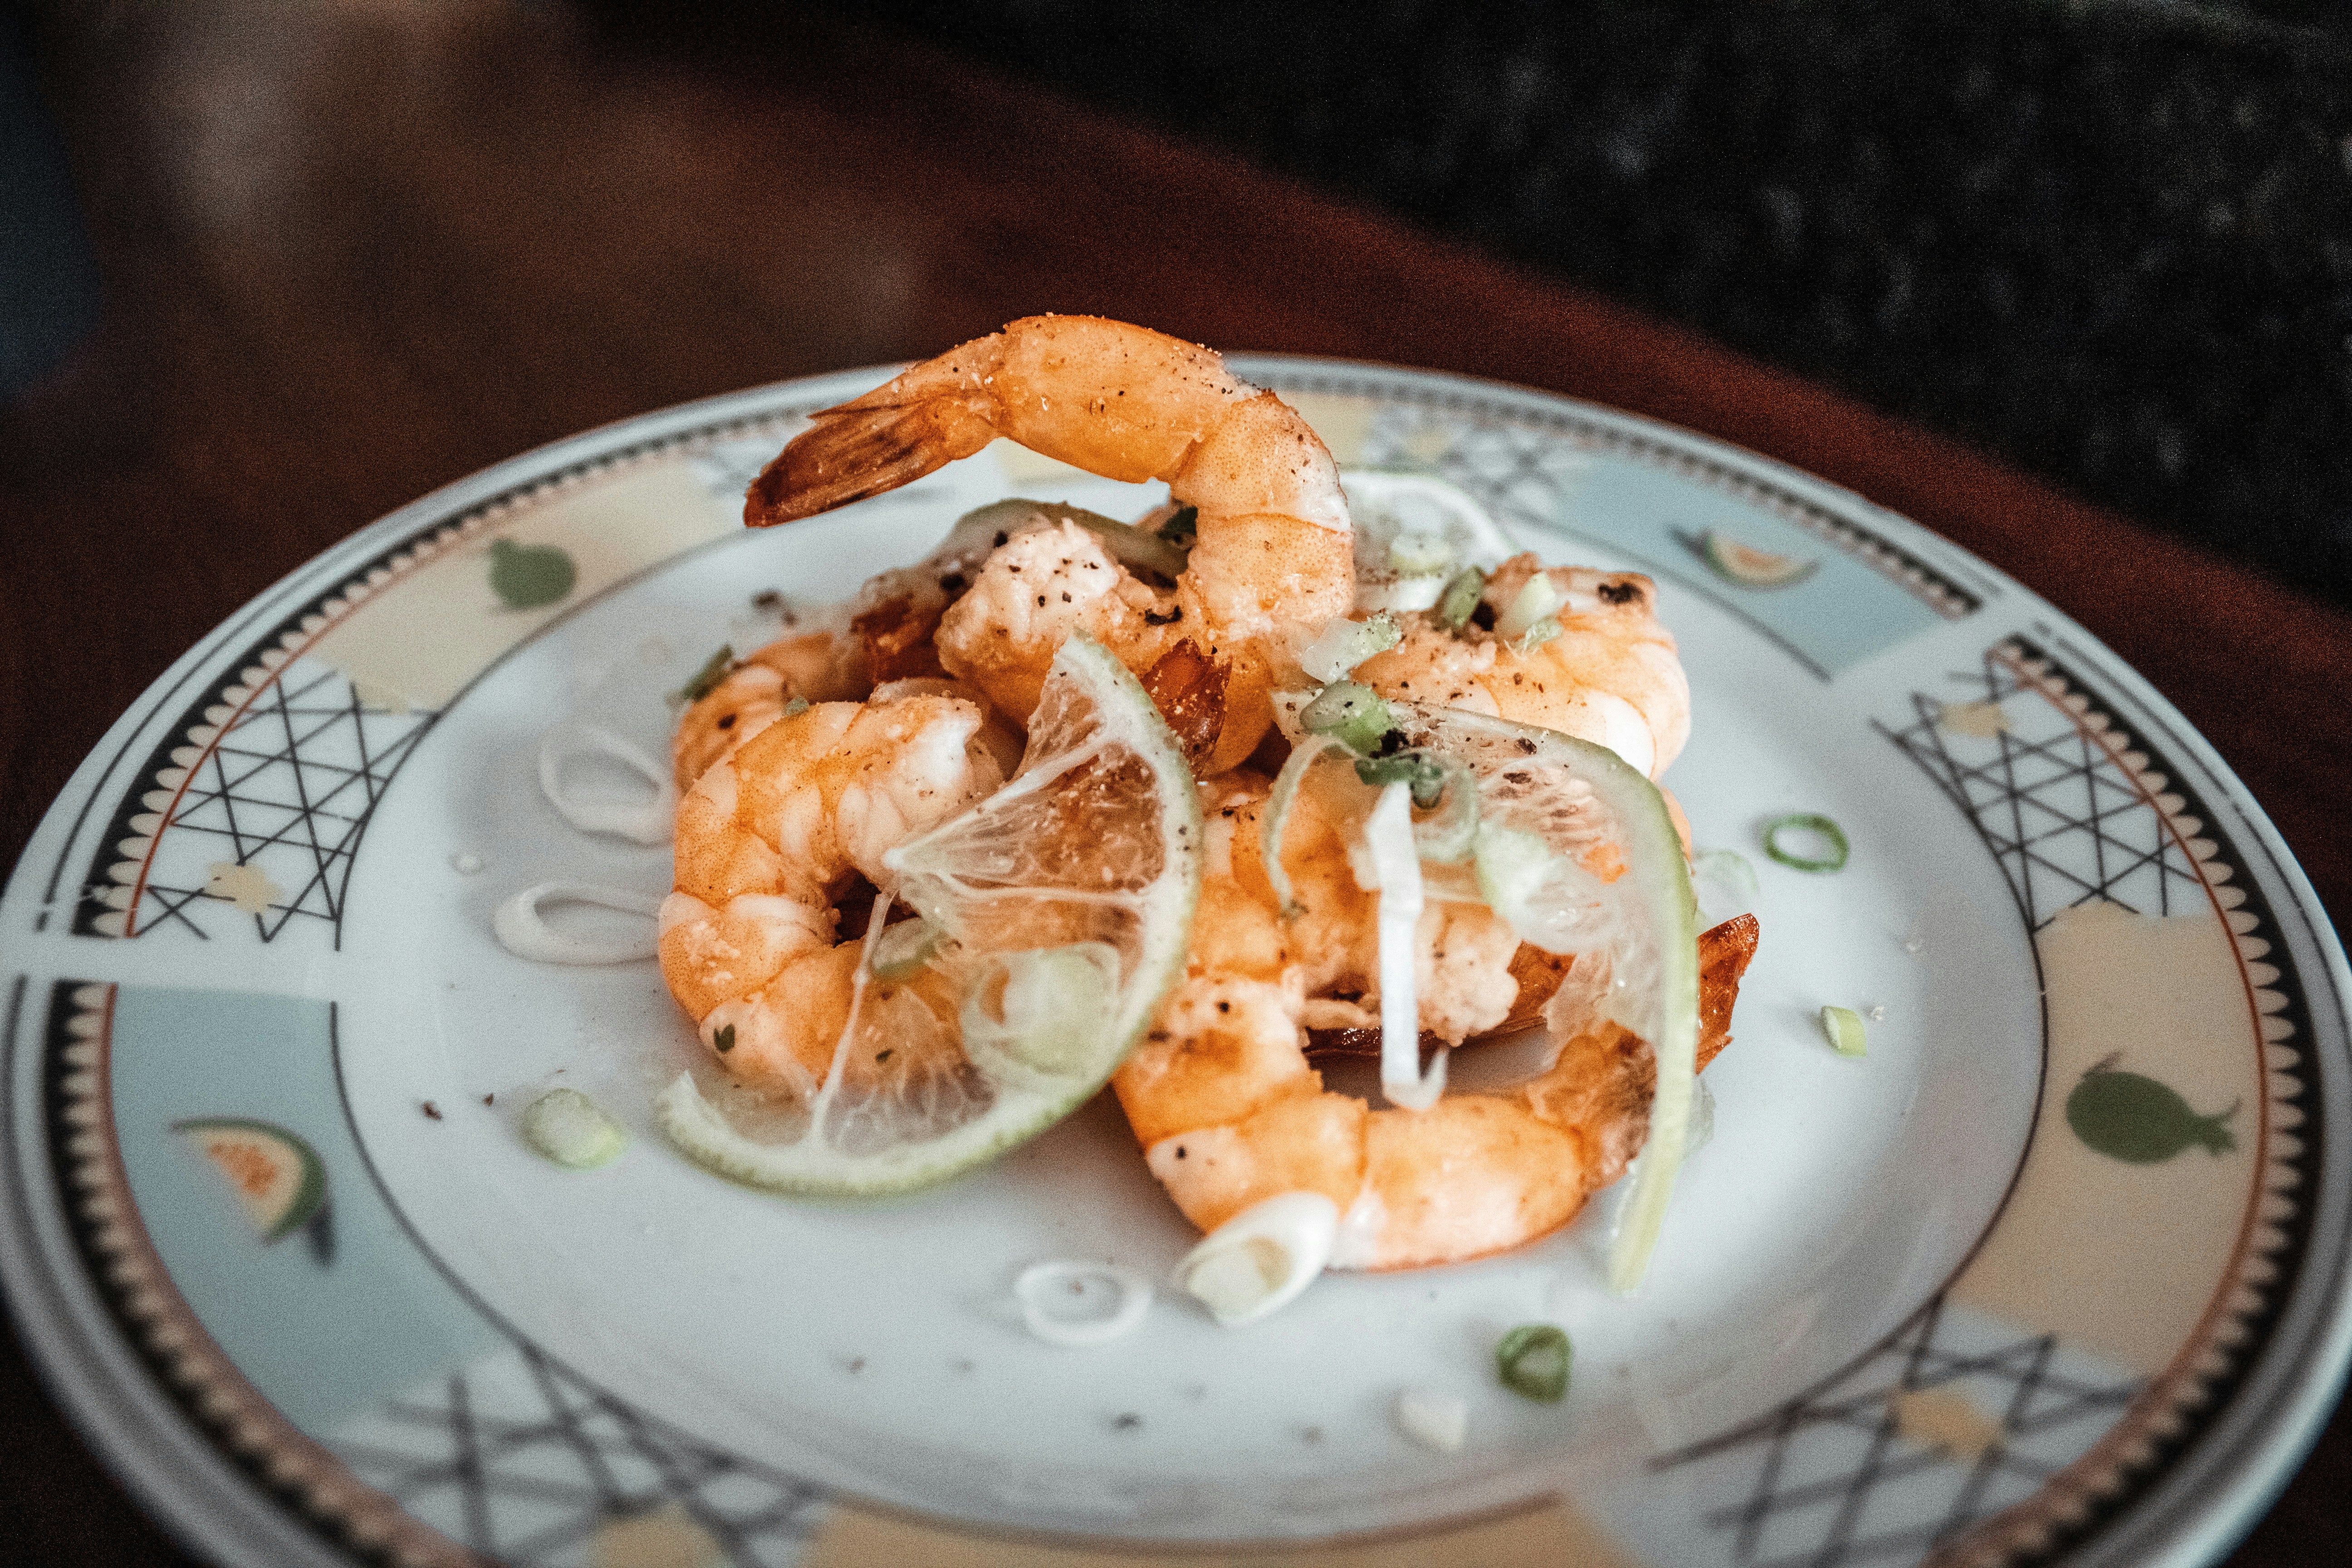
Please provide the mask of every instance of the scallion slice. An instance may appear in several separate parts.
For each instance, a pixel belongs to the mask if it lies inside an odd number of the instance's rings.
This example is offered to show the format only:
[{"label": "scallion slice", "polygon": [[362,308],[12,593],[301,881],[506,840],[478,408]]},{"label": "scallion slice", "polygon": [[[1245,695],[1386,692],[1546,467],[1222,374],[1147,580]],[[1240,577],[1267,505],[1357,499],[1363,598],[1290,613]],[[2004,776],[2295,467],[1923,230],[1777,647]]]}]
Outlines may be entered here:
[{"label": "scallion slice", "polygon": [[[1762,843],[1768,856],[1776,862],[1799,870],[1816,873],[1837,871],[1847,864],[1851,847],[1845,835],[1834,821],[1822,815],[1800,813],[1784,816],[1767,825],[1762,831]],[[1779,836],[1794,830],[1817,834],[1829,847],[1829,854],[1818,858],[1804,857],[1782,847]]]},{"label": "scallion slice", "polygon": [[734,658],[731,645],[722,645],[696,672],[674,696],[674,701],[682,707],[697,702],[709,694],[734,668]]},{"label": "scallion slice", "polygon": [[1485,573],[1475,564],[1465,567],[1447,583],[1436,608],[1436,618],[1449,629],[1458,631],[1470,620],[1481,599],[1485,585]]},{"label": "scallion slice", "polygon": [[1433,577],[1446,573],[1454,562],[1454,551],[1451,542],[1442,534],[1415,531],[1399,533],[1390,543],[1388,554],[1390,566],[1401,575],[1408,577]]},{"label": "scallion slice", "polygon": [[1409,785],[1414,807],[1423,810],[1433,810],[1439,804],[1448,778],[1447,767],[1425,752],[1408,750],[1380,757],[1361,758],[1355,764],[1356,774],[1363,784],[1379,788],[1394,783]]},{"label": "scallion slice", "polygon": [[1293,750],[1276,777],[1261,821],[1261,858],[1285,919],[1296,917],[1303,909],[1296,900],[1294,887],[1281,861],[1281,842],[1298,792],[1308,771],[1325,752],[1345,750],[1343,744],[1328,735],[1308,734]]},{"label": "scallion slice", "polygon": [[1301,722],[1307,732],[1330,736],[1360,754],[1369,755],[1377,749],[1382,737],[1397,725],[1396,714],[1390,705],[1370,688],[1352,681],[1340,680],[1328,685],[1301,711]]},{"label": "scallion slice", "polygon": [[1340,679],[1366,660],[1396,646],[1401,639],[1401,628],[1392,617],[1382,613],[1364,621],[1342,619],[1332,622],[1299,654],[1300,667],[1312,678],[1324,683]]},{"label": "scallion slice", "polygon": [[1842,1056],[1858,1058],[1866,1055],[1866,1037],[1864,1020],[1855,1010],[1835,1005],[1823,1005],[1820,1015],[1822,1028],[1832,1047]]},{"label": "scallion slice", "polygon": [[1528,1399],[1556,1404],[1565,1396],[1574,1357],[1572,1345],[1565,1331],[1549,1323],[1530,1323],[1513,1328],[1498,1342],[1496,1352],[1498,1377],[1505,1386]]},{"label": "scallion slice", "polygon": [[[1496,621],[1496,635],[1507,640],[1516,640],[1527,635],[1567,601],[1567,596],[1545,573],[1538,572],[1531,576]],[[1556,623],[1552,635],[1559,635]]]}]

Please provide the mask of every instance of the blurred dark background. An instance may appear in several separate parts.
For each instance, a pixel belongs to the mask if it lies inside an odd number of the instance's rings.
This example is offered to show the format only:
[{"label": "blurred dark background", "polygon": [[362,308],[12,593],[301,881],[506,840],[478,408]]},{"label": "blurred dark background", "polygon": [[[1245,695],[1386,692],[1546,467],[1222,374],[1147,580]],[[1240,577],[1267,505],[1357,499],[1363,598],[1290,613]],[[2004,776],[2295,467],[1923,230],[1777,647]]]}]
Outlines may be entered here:
[{"label": "blurred dark background", "polygon": [[[2257,564],[2280,580],[2352,605],[2352,6],[2319,0],[2217,5],[2157,0],[1173,0],[1108,5],[1076,0],[833,0],[831,6],[1256,161],[1693,327],[1756,356],[1990,449],[2082,495]],[[596,0],[607,27],[634,37],[773,51],[793,44],[753,0],[657,8]],[[1214,234],[1136,235],[1135,244],[1214,248]]]}]

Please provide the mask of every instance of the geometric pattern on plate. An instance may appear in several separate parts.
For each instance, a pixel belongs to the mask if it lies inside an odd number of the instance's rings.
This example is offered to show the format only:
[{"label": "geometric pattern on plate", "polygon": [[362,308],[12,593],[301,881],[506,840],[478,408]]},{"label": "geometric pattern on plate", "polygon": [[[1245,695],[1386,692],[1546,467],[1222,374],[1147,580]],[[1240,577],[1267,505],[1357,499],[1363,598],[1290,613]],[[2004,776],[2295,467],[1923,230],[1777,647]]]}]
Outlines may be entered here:
[{"label": "geometric pattern on plate", "polygon": [[[118,1144],[112,1084],[118,986],[61,980],[52,989],[46,1036],[52,1157],[90,1277],[123,1329],[182,1406],[219,1446],[329,1539],[367,1559],[414,1568],[478,1568],[487,1560],[551,1568],[594,1568],[608,1562],[664,1562],[659,1551],[705,1542],[717,1555],[698,1559],[744,1568],[780,1568],[793,1562],[826,1510],[823,1489],[721,1450],[641,1411],[541,1351],[461,1290],[464,1301],[508,1347],[345,1422],[320,1440],[295,1426],[215,1342],[177,1286],[143,1220]],[[421,1258],[420,1275],[438,1278]]]},{"label": "geometric pattern on plate", "polygon": [[1580,489],[1595,456],[1616,458],[1700,485],[1792,524],[1894,582],[1946,619],[1960,619],[1981,606],[1981,595],[1880,536],[1753,473],[1714,460],[1710,456],[1560,408],[1526,409],[1465,394],[1437,395],[1338,376],[1300,376],[1294,373],[1261,378],[1288,397],[1296,391],[1320,430],[1320,399],[1351,398],[1378,404],[1353,452],[1336,452],[1340,461],[1433,471],[1474,495],[1506,523],[1555,529],[1565,502]]},{"label": "geometric pattern on plate", "polygon": [[360,1479],[454,1542],[500,1563],[553,1568],[620,1560],[622,1539],[634,1539],[634,1561],[664,1562],[657,1542],[673,1545],[679,1562],[706,1561],[755,1568],[782,1568],[795,1560],[825,1512],[822,1489],[705,1444],[586,1383],[528,1343],[394,1401],[337,1432],[329,1443]]},{"label": "geometric pattern on plate", "polygon": [[306,659],[247,669],[176,748],[127,824],[132,836],[118,840],[108,884],[85,906],[88,932],[121,937],[174,923],[200,936],[247,922],[267,942],[298,918],[340,928],[343,896],[357,845],[383,789],[436,714],[373,708],[341,673]]},{"label": "geometric pattern on plate", "polygon": [[[2046,1019],[2041,1114],[2008,1199],[1968,1260],[1885,1341],[1775,1413],[1654,1461],[1663,1468],[1748,1456],[1743,1501],[1709,1511],[1737,1562],[2011,1563],[2052,1552],[2129,1500],[2243,1372],[2263,1319],[2294,1279],[2308,1223],[2294,1198],[2315,1152],[2297,1131],[2315,1094],[2311,1065],[2291,1044],[2305,1012],[2296,978],[2282,972],[2269,935],[2276,922],[2201,805],[2084,680],[2021,638],[2009,638],[1941,693],[1914,692],[1909,723],[1877,728],[1958,806],[2002,870],[2042,969]],[[2133,1165],[2095,1152],[2065,1128],[2068,1091],[2122,1050],[2158,1058],[2158,1077],[2221,1104],[2239,1094],[2246,1150]],[[2131,1313],[2091,1312],[2085,1302],[2133,1300]],[[1966,1379],[1965,1404],[1919,1399],[1951,1388]]]},{"label": "geometric pattern on plate", "polygon": [[[73,928],[80,934],[132,938],[168,929],[203,939],[249,930],[265,943],[279,938],[298,918],[336,943],[352,862],[378,796],[424,731],[469,680],[556,616],[640,571],[734,528],[732,508],[710,489],[713,454],[772,442],[782,415],[656,442],[578,467],[495,498],[454,521],[426,526],[291,616],[256,643],[185,711],[119,809],[90,868]],[[519,596],[515,562],[550,565],[560,556],[569,574],[536,573]]]}]

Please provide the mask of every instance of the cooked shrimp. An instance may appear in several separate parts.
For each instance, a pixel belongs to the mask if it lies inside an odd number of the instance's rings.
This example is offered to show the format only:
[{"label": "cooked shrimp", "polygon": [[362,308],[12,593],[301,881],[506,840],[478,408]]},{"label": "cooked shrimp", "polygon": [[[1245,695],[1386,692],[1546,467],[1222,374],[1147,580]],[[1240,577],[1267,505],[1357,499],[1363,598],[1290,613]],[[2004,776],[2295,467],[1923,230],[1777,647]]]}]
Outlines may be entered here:
[{"label": "cooked shrimp", "polygon": [[1129,482],[1164,479],[1177,501],[1197,508],[1197,540],[1172,592],[1160,592],[1115,562],[1085,530],[1070,525],[1009,537],[939,623],[935,646],[945,672],[973,681],[1010,715],[1025,717],[1055,650],[1081,626],[1141,675],[1185,643],[1225,671],[1217,726],[1198,764],[1212,775],[1238,764],[1272,724],[1270,693],[1285,657],[1352,605],[1351,529],[1330,453],[1293,408],[1231,376],[1214,353],[1142,328],[1089,317],[1030,317],[916,366],[873,393],[824,412],[770,464],[747,494],[745,521],[761,526],[791,521],[901,486],[1003,437],[1097,474]]},{"label": "cooked shrimp", "polygon": [[[1450,629],[1431,611],[1399,616],[1403,635],[1398,646],[1366,661],[1354,678],[1388,697],[1469,710],[1552,730],[1608,746],[1654,780],[1677,755],[1689,736],[1690,690],[1672,636],[1654,618],[1654,584],[1644,575],[1582,568],[1541,568],[1532,554],[1520,554],[1498,567],[1486,584],[1479,614],[1458,630]],[[1497,635],[1494,626],[1539,573],[1561,598],[1547,617],[1559,627],[1557,634],[1533,643]]]},{"label": "cooked shrimp", "polygon": [[778,720],[794,699],[814,702],[862,700],[872,688],[857,647],[834,632],[819,630],[782,637],[753,652],[682,713],[673,742],[674,775],[680,792],[686,791],[714,763],[727,757]]},{"label": "cooked shrimp", "polygon": [[[836,940],[842,900],[863,882],[886,890],[894,881],[881,863],[884,852],[996,790],[1005,772],[982,733],[987,716],[979,703],[901,683],[864,703],[828,701],[779,718],[700,775],[679,802],[675,889],[660,910],[659,959],[669,988],[734,1078],[805,1096],[824,1079],[847,1020],[860,942]],[[953,996],[937,1001],[952,1016]]]},{"label": "cooked shrimp", "polygon": [[[1645,1137],[1655,1068],[1647,1046],[1618,1026],[1582,1016],[1572,986],[1545,1008],[1559,1048],[1549,1068],[1505,1093],[1449,1093],[1426,1111],[1371,1108],[1360,1098],[1329,1090],[1306,1056],[1307,1031],[1377,1020],[1376,898],[1357,886],[1347,856],[1348,812],[1310,777],[1287,822],[1283,856],[1300,912],[1286,921],[1255,847],[1268,788],[1245,772],[1215,782],[1203,887],[1186,975],[1113,1084],[1151,1170],[1190,1220],[1207,1232],[1260,1200],[1294,1190],[1323,1193],[1346,1215],[1334,1267],[1391,1268],[1456,1261],[1517,1246],[1569,1221],[1591,1192],[1619,1176]],[[1431,900],[1416,932],[1419,1017],[1425,1033],[1449,1045],[1494,1028],[1514,1012],[1516,937],[1484,905]],[[1708,970],[1717,1001],[1706,1014],[1718,1050],[1745,954]]]}]

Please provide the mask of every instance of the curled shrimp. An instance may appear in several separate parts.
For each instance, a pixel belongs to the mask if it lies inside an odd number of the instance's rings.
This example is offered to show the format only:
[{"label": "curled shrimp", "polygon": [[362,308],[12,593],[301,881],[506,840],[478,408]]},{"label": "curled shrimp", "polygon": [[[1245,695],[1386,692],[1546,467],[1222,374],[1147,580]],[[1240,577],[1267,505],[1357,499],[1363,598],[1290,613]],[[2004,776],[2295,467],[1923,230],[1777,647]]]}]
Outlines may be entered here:
[{"label": "curled shrimp", "polygon": [[[1476,614],[1455,627],[1436,610],[1400,616],[1400,643],[1359,666],[1354,678],[1387,697],[1476,711],[1602,743],[1655,780],[1680,752],[1690,732],[1690,693],[1673,637],[1654,617],[1655,585],[1643,574],[1575,567],[1542,568],[1531,553],[1504,563],[1487,578]],[[1558,598],[1535,628],[1507,637],[1494,628],[1539,575]]]},{"label": "curled shrimp", "polygon": [[[821,413],[763,471],[746,496],[745,521],[758,527],[795,520],[901,486],[1001,437],[1111,479],[1167,481],[1175,501],[1197,509],[1196,542],[1171,591],[1143,582],[1074,523],[1008,536],[938,622],[935,644],[943,670],[980,686],[1008,716],[1025,717],[1060,643],[1082,627],[1145,679],[1183,644],[1222,679],[1195,763],[1211,775],[1244,761],[1273,723],[1271,692],[1286,655],[1352,605],[1351,526],[1334,463],[1321,441],[1293,408],[1229,374],[1214,353],[1142,328],[1091,317],[1025,318],[915,367],[866,395]],[[1184,682],[1196,711],[1211,707],[1197,678]]]},{"label": "curled shrimp", "polygon": [[[1377,1019],[1375,898],[1355,883],[1346,848],[1351,816],[1343,801],[1310,781],[1291,808],[1282,855],[1294,884],[1295,912],[1286,920],[1254,847],[1270,793],[1265,780],[1244,771],[1218,781],[1188,973],[1113,1084],[1151,1171],[1192,1223],[1208,1232],[1265,1198],[1299,1190],[1328,1195],[1344,1216],[1333,1267],[1390,1269],[1458,1261],[1516,1247],[1567,1223],[1592,1192],[1619,1177],[1646,1135],[1656,1067],[1643,1041],[1591,1014],[1590,988],[1561,984],[1559,969],[1524,977],[1552,991],[1542,1010],[1558,1047],[1552,1061],[1530,1079],[1500,1093],[1448,1093],[1424,1111],[1380,1107],[1328,1088],[1307,1054],[1310,1030],[1346,1029]],[[1415,935],[1416,998],[1424,1036],[1452,1046],[1503,1025],[1520,1006],[1519,942],[1484,904],[1437,896],[1424,907]],[[1712,931],[1702,939],[1702,1065],[1726,1044],[1731,1001],[1755,939],[1752,919]]]},{"label": "curled shrimp", "polygon": [[[1005,769],[983,734],[988,715],[978,702],[905,682],[864,702],[827,701],[777,718],[702,773],[679,801],[674,889],[660,909],[658,954],[665,979],[705,1041],[737,1080],[804,1096],[824,1079],[848,1020],[862,940],[838,940],[843,916],[875,918],[856,895],[863,890],[877,910],[892,879],[881,858],[895,845],[956,815],[1002,784]],[[924,999],[952,1016],[954,996]]]}]

